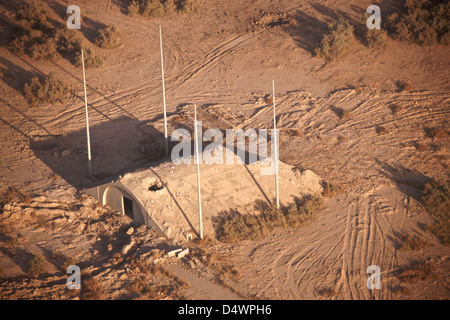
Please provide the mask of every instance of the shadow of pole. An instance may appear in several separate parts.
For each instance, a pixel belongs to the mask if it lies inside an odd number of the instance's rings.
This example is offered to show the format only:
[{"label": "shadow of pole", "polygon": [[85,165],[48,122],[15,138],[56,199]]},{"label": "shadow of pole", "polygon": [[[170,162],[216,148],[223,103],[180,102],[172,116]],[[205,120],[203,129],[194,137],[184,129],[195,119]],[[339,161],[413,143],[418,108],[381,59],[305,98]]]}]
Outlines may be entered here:
[{"label": "shadow of pole", "polygon": [[186,214],[176,199],[166,183],[164,183],[160,176],[152,169],[154,168],[149,168],[152,172],[159,180],[161,183],[166,189],[180,211],[189,225],[192,230],[196,235],[199,239],[200,237],[198,232],[197,232],[192,224],[188,218]]},{"label": "shadow of pole", "polygon": [[[88,90],[96,93],[106,100],[125,113],[133,119],[138,120],[135,116],[126,110],[124,109],[108,97],[103,95],[103,94],[94,88],[86,84],[86,86]],[[54,65],[63,71],[82,84],[83,84],[83,80],[78,78],[58,64],[54,62],[53,63]]]},{"label": "shadow of pole", "polygon": [[43,130],[49,135],[53,137],[57,136],[53,134],[49,131],[43,126],[33,119],[32,119],[27,115],[21,111],[11,105],[7,102],[0,98],[0,102],[7,106],[18,113],[22,116],[28,121],[33,123],[37,126]]},{"label": "shadow of pole", "polygon": [[30,142],[33,142],[34,141],[33,138],[32,138],[25,133],[19,129],[12,125],[8,122],[2,118],[0,116],[0,121],[4,122],[7,125],[13,129],[21,134],[28,139],[29,139]]}]

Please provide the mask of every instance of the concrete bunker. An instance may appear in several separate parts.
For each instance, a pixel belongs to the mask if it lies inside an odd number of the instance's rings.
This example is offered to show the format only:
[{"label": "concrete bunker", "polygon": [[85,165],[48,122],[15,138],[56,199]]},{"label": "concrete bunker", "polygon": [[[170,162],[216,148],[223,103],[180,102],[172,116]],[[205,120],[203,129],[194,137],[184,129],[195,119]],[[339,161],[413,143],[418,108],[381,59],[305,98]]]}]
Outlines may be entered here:
[{"label": "concrete bunker", "polygon": [[154,221],[145,208],[142,203],[129,188],[120,183],[115,182],[111,182],[92,188],[84,190],[84,192],[94,197],[105,206],[108,206],[117,211],[127,216],[139,224],[144,224],[149,227],[153,228],[162,233],[163,232],[157,223]]},{"label": "concrete bunker", "polygon": [[117,211],[121,212],[137,222],[141,224],[145,224],[144,216],[146,213],[142,212],[138,201],[130,191],[126,191],[124,187],[116,186],[110,186],[105,189],[102,198],[102,204],[109,206]]}]

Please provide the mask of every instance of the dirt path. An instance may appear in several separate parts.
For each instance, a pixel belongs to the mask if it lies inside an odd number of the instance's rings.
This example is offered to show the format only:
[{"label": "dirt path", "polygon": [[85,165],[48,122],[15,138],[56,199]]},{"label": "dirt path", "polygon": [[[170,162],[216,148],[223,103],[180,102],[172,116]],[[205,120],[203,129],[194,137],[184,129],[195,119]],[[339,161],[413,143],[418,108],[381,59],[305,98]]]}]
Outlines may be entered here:
[{"label": "dirt path", "polygon": [[[329,209],[313,224],[303,229],[275,233],[252,248],[244,245],[238,247],[235,262],[243,267],[242,287],[251,292],[257,292],[272,299],[316,299],[322,297],[324,289],[330,290],[332,299],[393,299],[392,290],[395,280],[394,275],[399,267],[395,238],[398,233],[412,227],[405,202],[407,198],[401,193],[391,188],[382,188],[363,195],[350,194],[337,200],[330,200],[329,206],[334,209]],[[366,273],[367,268],[372,265],[380,267],[382,283],[380,290],[368,290],[366,283],[370,275]],[[250,280],[250,274],[256,274],[259,281]]]},{"label": "dirt path", "polygon": [[170,264],[165,267],[168,271],[172,272],[186,282],[189,286],[189,293],[186,299],[199,300],[240,300],[241,298],[237,295],[229,290],[210,281],[199,277],[179,264]]}]

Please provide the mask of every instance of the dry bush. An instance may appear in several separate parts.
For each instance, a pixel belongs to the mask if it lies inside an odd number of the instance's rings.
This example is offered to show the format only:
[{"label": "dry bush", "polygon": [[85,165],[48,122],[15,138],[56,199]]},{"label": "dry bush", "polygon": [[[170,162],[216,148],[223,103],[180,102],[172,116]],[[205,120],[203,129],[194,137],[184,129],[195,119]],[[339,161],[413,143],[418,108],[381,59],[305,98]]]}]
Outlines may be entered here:
[{"label": "dry bush", "polygon": [[207,235],[202,238],[204,239],[199,239],[197,238],[193,240],[193,243],[200,246],[205,246],[214,244],[215,242],[214,238],[211,237]]},{"label": "dry bush", "polygon": [[398,80],[397,85],[400,91],[411,91],[412,89],[412,85],[409,81],[405,80],[407,81],[399,81]]},{"label": "dry bush", "polygon": [[40,255],[36,255],[30,262],[28,266],[27,273],[29,276],[33,277],[37,277],[46,272],[48,263],[44,256]]},{"label": "dry bush", "polygon": [[263,101],[268,105],[272,105],[273,103],[273,98],[272,94],[268,94],[264,96]]},{"label": "dry bush", "polygon": [[30,204],[32,202],[32,198],[18,189],[14,187],[8,187],[8,188],[2,196],[1,200],[0,201],[0,209],[3,209],[4,205],[12,201],[18,201],[22,202],[26,204]]},{"label": "dry bush", "polygon": [[290,136],[291,137],[302,137],[303,135],[303,131],[300,129],[289,129],[284,131],[286,135]]},{"label": "dry bush", "polygon": [[382,126],[378,126],[376,129],[376,133],[379,135],[382,135],[389,134],[389,130]]},{"label": "dry bush", "polygon": [[388,39],[388,36],[385,30],[381,29],[370,29],[366,28],[366,31],[364,35],[364,43],[367,47],[372,48],[381,48],[385,47]]},{"label": "dry bush", "polygon": [[418,251],[423,249],[424,248],[429,247],[429,243],[417,236],[406,233],[405,233],[398,235],[398,241],[397,245],[399,251]]},{"label": "dry bush", "polygon": [[16,17],[16,22],[18,26],[17,32],[10,44],[12,51],[17,54],[26,54],[32,58],[39,60],[51,60],[57,57],[58,53],[55,38],[56,29],[48,20],[47,12],[43,3],[39,1],[35,1],[21,6],[17,12]]},{"label": "dry bush", "polygon": [[410,289],[406,287],[401,286],[397,286],[391,289],[394,294],[397,295],[409,295],[410,293]]},{"label": "dry bush", "polygon": [[40,103],[49,103],[53,104],[64,99],[69,93],[68,86],[61,81],[62,80],[57,79],[54,73],[50,72],[48,75],[42,78],[34,77],[29,83],[25,84],[24,90],[25,98],[29,99],[30,104],[34,106]]},{"label": "dry bush", "polygon": [[450,180],[442,182],[433,181],[425,185],[423,195],[421,201],[424,208],[438,220],[434,225],[428,227],[426,229],[436,235],[444,244],[450,244]]},{"label": "dry bush", "polygon": [[388,20],[388,28],[392,34],[396,39],[416,43],[422,45],[432,45],[437,43],[446,45],[450,43],[450,28],[448,23],[450,7],[450,2],[445,1],[445,5],[442,1],[436,0],[406,0],[404,4],[406,11],[403,15],[396,13],[390,16]]},{"label": "dry bush", "polygon": [[330,287],[326,287],[319,290],[318,292],[320,295],[320,296],[328,298],[332,297],[336,295],[336,293],[334,289]]},{"label": "dry bush", "polygon": [[348,119],[352,117],[352,113],[351,110],[344,109],[340,109],[339,111],[339,115],[340,119]]},{"label": "dry bush", "polygon": [[353,43],[354,39],[354,28],[346,19],[341,19],[336,22],[329,25],[330,31],[328,34],[325,34],[319,46],[315,50],[315,55],[318,57],[324,58],[328,61],[331,61],[343,56],[349,52]]},{"label": "dry bush", "polygon": [[356,35],[361,41],[364,45],[370,48],[381,48],[386,46],[387,41],[389,37],[384,29],[369,29],[367,26],[367,20],[371,14],[364,13],[361,18],[360,23],[356,26],[355,33]]},{"label": "dry bush", "polygon": [[424,143],[416,142],[414,145],[415,148],[419,151],[426,151],[430,149],[429,145],[428,145]]},{"label": "dry bush", "polygon": [[276,228],[285,228],[290,227],[297,228],[302,227],[316,220],[318,214],[324,207],[324,203],[322,197],[306,197],[278,210],[275,204],[268,205],[263,201],[255,201],[255,208],[260,214],[242,214],[235,210],[223,213],[216,226],[216,231],[218,240],[231,243],[243,240],[257,240],[262,238],[270,231]]},{"label": "dry bush", "polygon": [[121,39],[121,35],[119,29],[114,26],[108,26],[106,27],[98,30],[96,38],[94,39],[94,43],[100,47],[109,49],[110,48],[114,48],[120,45]]},{"label": "dry bush", "polygon": [[396,104],[394,104],[389,107],[391,110],[393,115],[397,115],[399,112],[403,110],[403,106]]},{"label": "dry bush", "polygon": [[103,289],[96,278],[90,278],[83,281],[81,286],[82,294],[82,299],[85,300],[103,300],[104,298]]},{"label": "dry bush", "polygon": [[73,258],[69,257],[62,253],[57,252],[53,252],[55,253],[52,253],[52,261],[53,259],[55,266],[56,264],[60,272],[66,273],[69,266],[77,264],[76,263],[76,262]]},{"label": "dry bush", "polygon": [[176,0],[177,6],[177,8],[178,12],[183,13],[193,13],[198,12],[200,8],[200,4],[198,0],[178,0],[177,2]]},{"label": "dry bush", "polygon": [[[84,48],[83,51],[85,63],[85,68],[97,68],[99,67],[103,64],[103,60],[100,56],[95,53],[93,49],[89,48]],[[81,51],[77,51],[74,57],[72,62],[75,66],[79,67],[82,66],[82,56]]]},{"label": "dry bush", "polygon": [[448,136],[448,131],[442,128],[435,127],[433,128],[426,128],[425,131],[427,137],[430,138],[440,139],[445,138]]},{"label": "dry bush", "polygon": [[322,196],[326,197],[327,198],[331,198],[336,196],[344,192],[343,188],[340,186],[333,184],[330,183],[326,181],[322,181],[322,188],[323,186]]},{"label": "dry bush", "polygon": [[146,287],[144,282],[140,279],[137,279],[131,283],[128,288],[129,291],[135,293],[140,293],[144,292],[144,291]]},{"label": "dry bush", "polygon": [[131,0],[127,8],[129,16],[133,16],[140,15],[148,17],[159,17],[163,16],[168,15],[175,12],[182,13],[191,13],[196,12],[200,9],[199,0]]},{"label": "dry bush", "polygon": [[435,268],[431,265],[424,262],[414,262],[411,267],[403,270],[398,274],[397,273],[396,278],[405,283],[415,283],[419,280],[426,281],[431,281],[436,280],[436,276],[434,272]]}]

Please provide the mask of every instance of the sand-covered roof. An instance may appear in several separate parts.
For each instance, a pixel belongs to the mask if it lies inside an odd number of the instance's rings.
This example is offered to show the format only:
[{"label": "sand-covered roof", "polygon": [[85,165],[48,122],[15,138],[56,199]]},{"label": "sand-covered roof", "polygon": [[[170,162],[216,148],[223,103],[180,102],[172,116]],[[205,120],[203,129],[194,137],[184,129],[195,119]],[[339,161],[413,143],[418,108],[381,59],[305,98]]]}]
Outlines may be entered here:
[{"label": "sand-covered roof", "polygon": [[[141,202],[147,211],[169,237],[175,239],[181,239],[185,234],[193,229],[197,232],[199,228],[197,182],[197,169],[195,164],[181,164],[177,165],[171,162],[165,162],[156,167],[150,167],[127,173],[120,177],[116,182],[126,186]],[[231,209],[235,209],[242,213],[251,213],[256,200],[273,201],[276,195],[275,186],[275,175],[261,175],[261,169],[270,165],[258,163],[251,164],[200,164],[203,225],[205,234],[213,232],[213,225],[212,218]],[[294,201],[295,197],[301,197],[312,194],[316,194],[322,191],[321,178],[309,170],[301,170],[280,161],[279,166],[279,187],[280,201],[283,205]]]}]

